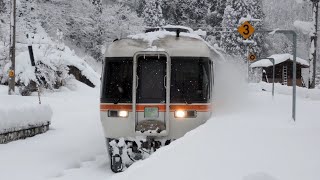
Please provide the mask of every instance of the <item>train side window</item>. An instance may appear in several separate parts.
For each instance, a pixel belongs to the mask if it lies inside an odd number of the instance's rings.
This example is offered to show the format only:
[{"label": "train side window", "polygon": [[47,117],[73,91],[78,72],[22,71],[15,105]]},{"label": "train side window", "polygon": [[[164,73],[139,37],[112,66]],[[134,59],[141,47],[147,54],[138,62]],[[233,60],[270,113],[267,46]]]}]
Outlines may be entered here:
[{"label": "train side window", "polygon": [[210,94],[211,79],[209,71],[210,71],[209,62],[209,58],[195,57],[173,57],[172,59],[171,90],[171,102],[176,103],[200,103],[209,102]]},{"label": "train side window", "polygon": [[123,59],[115,58],[109,58],[111,59],[106,59],[105,65],[105,69],[103,87],[103,92],[102,97],[106,102],[119,103],[128,103],[132,102],[132,58],[128,59],[129,58],[121,58]]}]

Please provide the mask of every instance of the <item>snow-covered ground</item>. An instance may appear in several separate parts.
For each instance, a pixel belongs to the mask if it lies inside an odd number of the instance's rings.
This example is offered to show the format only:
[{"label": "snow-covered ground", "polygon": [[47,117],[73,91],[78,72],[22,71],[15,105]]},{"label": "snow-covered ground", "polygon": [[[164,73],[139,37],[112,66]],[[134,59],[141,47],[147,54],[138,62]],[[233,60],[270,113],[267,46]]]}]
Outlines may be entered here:
[{"label": "snow-covered ground", "polygon": [[[52,122],[49,132],[24,140],[20,140],[6,144],[0,144],[0,180],[38,180],[62,178],[70,179],[69,174],[76,176],[79,169],[81,169],[81,173],[80,177],[84,179],[95,179],[94,176],[103,177],[107,177],[112,173],[107,167],[108,161],[105,146],[103,134],[100,124],[99,117],[99,88],[90,88],[81,83],[75,82],[75,86],[72,87],[78,91],[71,91],[66,88],[61,89],[59,92],[52,93],[48,92],[42,97],[42,103],[50,105],[53,111]],[[37,96],[23,97],[28,101],[38,102]],[[5,95],[8,87],[0,86],[1,95]],[[4,103],[1,98],[0,103]]]},{"label": "snow-covered ground", "polygon": [[129,179],[148,179],[148,177],[154,177],[151,179],[187,179],[260,180],[297,180],[302,179],[313,180],[320,177],[320,143],[319,139],[320,131],[320,118],[316,115],[320,105],[320,101],[316,101],[308,99],[298,99],[298,105],[297,122],[294,123],[291,118],[291,96],[277,94],[273,101],[270,92],[250,92],[247,97],[248,101],[241,103],[233,107],[231,111],[226,109],[226,105],[222,108],[217,107],[215,116],[204,125],[189,133],[183,138],[160,150],[146,160],[135,164],[124,173],[115,175],[114,179],[120,180]]},{"label": "snow-covered ground", "polygon": [[[237,180],[317,180],[320,176],[320,120],[318,111],[320,107],[320,101],[311,97],[299,96],[297,100],[297,121],[293,122],[291,118],[291,95],[276,93],[273,100],[269,91],[260,91],[261,87],[268,89],[271,85],[251,84],[249,88],[229,89],[226,94],[237,91],[242,91],[241,98],[232,94],[216,101],[214,116],[208,122],[170,145],[159,150],[146,160],[135,163],[123,173],[113,174],[109,168],[109,161],[107,156],[103,134],[99,118],[99,88],[90,88],[80,83],[76,83],[73,91],[64,88],[57,92],[53,93],[46,92],[42,98],[43,103],[49,104],[53,111],[52,124],[48,132],[25,140],[21,140],[6,144],[0,146],[0,179],[21,180],[21,179],[44,180],[48,179],[63,180],[111,179],[115,180],[134,179],[204,179]],[[7,87],[0,86],[1,96],[6,93]],[[37,96],[25,97],[31,101],[37,101]],[[289,92],[290,88],[281,86]]]},{"label": "snow-covered ground", "polygon": [[[21,96],[17,95],[10,96],[0,93],[0,133],[3,133],[15,131],[23,129],[27,129],[31,127],[41,126],[46,124],[51,121],[52,111],[48,104],[38,104],[37,98],[32,101],[28,98],[22,98]],[[2,89],[1,87],[0,91],[4,90],[8,90],[8,88]]]}]

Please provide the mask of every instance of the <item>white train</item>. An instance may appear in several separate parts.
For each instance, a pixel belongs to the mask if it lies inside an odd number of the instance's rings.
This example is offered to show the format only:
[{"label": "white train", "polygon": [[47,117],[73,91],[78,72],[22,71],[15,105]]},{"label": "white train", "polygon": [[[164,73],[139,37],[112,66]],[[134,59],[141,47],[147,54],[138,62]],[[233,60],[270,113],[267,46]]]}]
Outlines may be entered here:
[{"label": "white train", "polygon": [[110,157],[112,171],[117,172],[122,171],[135,161],[145,158],[160,147],[168,144],[173,140],[180,138],[186,133],[204,123],[210,118],[212,111],[213,63],[213,58],[219,58],[218,54],[211,50],[205,42],[198,36],[188,33],[180,33],[178,29],[177,32],[173,32],[159,31],[136,35],[125,39],[116,40],[110,45],[105,54],[104,69],[102,73],[101,96],[101,103],[100,107],[102,123]]}]

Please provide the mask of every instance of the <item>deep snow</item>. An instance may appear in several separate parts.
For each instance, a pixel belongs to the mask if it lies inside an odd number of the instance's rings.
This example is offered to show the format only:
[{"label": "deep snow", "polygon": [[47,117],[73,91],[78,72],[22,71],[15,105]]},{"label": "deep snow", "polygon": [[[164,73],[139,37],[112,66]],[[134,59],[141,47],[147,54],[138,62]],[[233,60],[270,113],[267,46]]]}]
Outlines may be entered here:
[{"label": "deep snow", "polygon": [[[314,180],[320,177],[320,125],[318,112],[320,101],[307,97],[299,96],[297,102],[297,122],[293,122],[291,118],[291,96],[277,93],[272,101],[268,85],[252,84],[248,87],[235,83],[224,84],[225,88],[216,89],[217,93],[225,90],[221,98],[216,100],[214,117],[202,126],[190,132],[186,136],[159,150],[147,159],[134,164],[123,173],[113,174],[109,169],[109,161],[107,156],[103,134],[99,118],[99,88],[90,88],[78,82],[73,82],[72,91],[67,88],[63,88],[56,93],[46,92],[42,98],[43,103],[49,104],[53,110],[52,125],[47,133],[23,140],[16,141],[5,145],[0,145],[0,179],[20,180],[25,179],[36,180],[53,179],[62,180],[113,179],[117,180],[128,179],[200,179],[239,180]],[[0,93],[5,94],[8,87],[0,86]],[[36,96],[26,97],[31,101],[38,101]],[[290,91],[290,87],[281,87],[286,90]],[[261,91],[262,85],[268,91]],[[233,93],[237,91],[242,92],[239,94]],[[233,84],[237,87],[232,89]]]},{"label": "deep snow", "polygon": [[[51,107],[47,104],[38,104],[38,100],[36,98],[30,102],[30,98],[22,97],[18,95],[14,95],[10,96],[0,93],[0,133],[12,132],[17,130],[26,129],[30,127],[39,126],[46,124],[51,121],[52,111]],[[3,92],[7,92],[5,90],[9,89],[4,87]],[[0,91],[2,91],[1,87]]]},{"label": "deep snow", "polygon": [[[50,105],[53,111],[52,123],[48,132],[25,140],[20,140],[6,144],[0,144],[0,180],[35,180],[54,179],[60,177],[68,177],[68,174],[73,172],[80,168],[82,172],[81,178],[90,179],[98,175],[101,177],[107,177],[112,173],[107,166],[108,161],[104,141],[103,133],[100,125],[99,116],[99,88],[92,89],[81,83],[75,81],[69,85],[74,91],[64,88],[54,93],[46,91],[42,98],[42,103]],[[27,101],[38,102],[37,95],[29,97],[25,97]],[[8,87],[0,86],[1,95],[5,95]],[[88,169],[94,169],[95,173],[90,170],[86,171],[86,166],[90,166]]]}]

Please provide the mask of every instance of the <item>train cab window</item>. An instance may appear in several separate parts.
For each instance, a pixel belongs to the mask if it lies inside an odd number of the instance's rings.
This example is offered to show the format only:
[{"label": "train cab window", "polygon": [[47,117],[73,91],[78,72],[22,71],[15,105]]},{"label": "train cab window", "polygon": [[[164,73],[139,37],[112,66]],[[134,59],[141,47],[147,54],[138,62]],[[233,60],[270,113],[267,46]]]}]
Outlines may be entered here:
[{"label": "train cab window", "polygon": [[132,102],[132,66],[133,62],[132,58],[106,58],[104,70],[104,75],[102,87],[102,100],[106,102],[119,103],[128,103]]},{"label": "train cab window", "polygon": [[211,90],[210,83],[211,85],[210,61],[208,58],[194,57],[173,57],[171,62],[172,64],[171,68],[172,72],[171,77],[171,103],[204,103],[209,102],[210,98],[210,88]]}]

